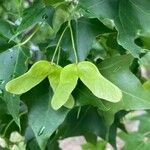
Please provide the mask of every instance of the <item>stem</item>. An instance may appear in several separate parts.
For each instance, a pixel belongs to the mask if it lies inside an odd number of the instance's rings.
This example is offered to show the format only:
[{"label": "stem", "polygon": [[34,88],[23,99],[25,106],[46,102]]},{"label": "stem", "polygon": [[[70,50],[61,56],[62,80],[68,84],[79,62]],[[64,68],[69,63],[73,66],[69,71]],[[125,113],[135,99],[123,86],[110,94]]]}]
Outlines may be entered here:
[{"label": "stem", "polygon": [[66,31],[68,27],[69,26],[66,26],[61,35],[59,39],[56,47],[54,51],[53,58],[52,56],[51,62],[53,62],[55,57],[60,45],[62,39],[64,34]]},{"label": "stem", "polygon": [[105,138],[106,142],[109,142],[109,135],[110,127],[107,127],[106,135]]},{"label": "stem", "polygon": [[12,119],[8,124],[5,129],[4,132],[3,136],[4,138],[8,129],[14,121],[14,119]]},{"label": "stem", "polygon": [[21,46],[26,44],[35,34],[40,28],[42,26],[39,25],[35,30],[26,40],[19,44]]},{"label": "stem", "polygon": [[[8,124],[5,129],[3,135],[4,138],[8,129],[14,121],[14,119],[12,119]],[[18,116],[21,117],[23,115],[27,114],[26,110],[25,112],[23,112]]]},{"label": "stem", "polygon": [[79,118],[82,106],[81,108],[81,105],[78,109],[77,116],[77,120]]},{"label": "stem", "polygon": [[73,32],[70,21],[69,20],[69,25],[71,37],[72,45],[74,53],[75,58],[75,62],[78,63],[77,51],[75,47],[75,42],[73,34]]},{"label": "stem", "polygon": [[18,10],[19,16],[20,17],[21,17],[22,11],[22,0],[17,1],[19,2]]},{"label": "stem", "polygon": [[57,66],[59,64],[60,56],[60,52],[61,48],[59,47],[57,60]]}]

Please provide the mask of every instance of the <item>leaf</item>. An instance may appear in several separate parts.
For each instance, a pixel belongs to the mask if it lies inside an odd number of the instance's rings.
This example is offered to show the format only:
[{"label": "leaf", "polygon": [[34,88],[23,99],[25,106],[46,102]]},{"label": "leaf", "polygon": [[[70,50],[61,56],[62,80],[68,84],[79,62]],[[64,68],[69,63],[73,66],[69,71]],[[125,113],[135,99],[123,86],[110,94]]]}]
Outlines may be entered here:
[{"label": "leaf", "polygon": [[12,80],[6,84],[6,90],[11,93],[17,94],[21,94],[26,92],[30,90],[32,88],[38,84],[48,76],[52,71],[52,69],[49,62],[42,60],[44,61],[39,61],[34,64],[30,69],[30,70],[21,76],[19,76],[19,77]]},{"label": "leaf", "polygon": [[78,84],[73,93],[74,98],[76,99],[76,103],[77,103],[76,105],[78,106],[91,105],[98,108],[100,110],[107,111],[111,108],[110,107],[106,107],[103,103],[102,100],[95,96],[93,94],[83,83],[79,82],[78,83]]},{"label": "leaf", "polygon": [[43,0],[46,5],[53,5],[51,6],[62,3],[63,2],[65,1],[63,0]]},{"label": "leaf", "polygon": [[80,61],[86,60],[85,59],[88,55],[90,50],[91,50],[94,39],[95,41],[96,36],[100,34],[105,33],[111,32],[112,31],[107,28],[105,28],[105,26],[98,21],[99,20],[93,19],[81,18],[77,20],[77,21],[73,23],[73,27],[75,40],[76,47],[79,60]]},{"label": "leaf", "polygon": [[[121,137],[124,141],[125,139],[125,144],[123,148],[124,150],[129,149],[129,144],[131,148],[132,147],[133,147],[137,149],[141,149],[145,150],[149,149],[150,143],[149,144],[150,137],[149,130],[150,132],[149,122],[150,124],[149,113],[150,112],[146,112],[142,115],[143,114],[138,115],[136,112],[136,116],[131,118],[131,121],[139,121],[138,130],[139,131],[126,133],[123,132],[119,133],[119,137]],[[132,138],[132,140],[128,140],[130,139]]]},{"label": "leaf", "polygon": [[0,97],[0,118],[3,114],[7,114],[8,110],[7,109],[6,104]]},{"label": "leaf", "polygon": [[58,141],[61,139],[69,137],[80,136],[84,136],[86,139],[86,141],[95,144],[98,136],[105,140],[109,141],[114,147],[115,148],[116,137],[118,126],[119,128],[120,120],[125,116],[126,112],[125,111],[117,113],[115,116],[115,120],[111,126],[107,126],[104,118],[97,110],[97,108],[87,105],[88,106],[78,107],[74,107],[68,114],[65,120],[58,130],[58,131],[55,136],[51,139],[48,145],[49,148],[54,148],[58,147]]},{"label": "leaf", "polygon": [[150,52],[148,52],[139,60],[141,61],[139,61],[142,66],[143,66],[148,70],[150,70]]},{"label": "leaf", "polygon": [[103,22],[106,20],[104,19],[108,19],[113,22],[114,22],[116,28],[118,32],[118,43],[124,47],[126,49],[130,51],[130,52],[133,56],[138,58],[140,53],[144,51],[141,47],[137,46],[134,41],[138,36],[143,35],[149,32],[150,21],[149,19],[150,15],[150,11],[148,8],[149,4],[150,6],[150,1],[146,0],[141,1],[137,0],[113,0],[115,1],[107,0],[92,0],[94,1],[86,0],[80,0],[80,4],[84,9],[86,12],[87,10],[91,17],[93,17],[97,18]]},{"label": "leaf", "polygon": [[0,81],[1,79],[0,89],[2,89],[2,98],[5,102],[7,106],[8,111],[13,117],[16,123],[19,125],[19,109],[20,101],[19,96],[14,95],[9,93],[5,90],[5,86],[7,82],[13,78],[13,77],[18,76],[22,74],[26,71],[27,67],[26,62],[30,56],[29,50],[24,48],[18,47],[13,47],[13,48],[2,53],[0,53]]},{"label": "leaf", "polygon": [[[58,85],[60,80],[60,76],[62,69],[60,66],[56,65],[55,66],[55,67],[53,71],[48,77],[50,84],[54,92],[56,91]],[[68,98],[67,102],[63,105],[68,108],[72,108],[74,105],[74,99],[72,95],[70,95],[69,100]]]},{"label": "leaf", "polygon": [[49,88],[49,85],[47,80],[35,87],[30,91],[22,96],[23,101],[24,100],[28,107],[29,111],[28,118],[30,127],[31,127],[34,133],[41,150],[45,150],[46,145],[51,135],[56,131],[58,127],[64,120],[68,112],[68,110],[64,108],[59,109],[61,110],[55,111],[50,107],[49,106],[49,98],[50,100],[52,96],[52,92]]},{"label": "leaf", "polygon": [[68,20],[69,20],[70,14],[69,16],[69,11],[67,10],[68,8],[64,5],[62,5],[58,7],[55,9],[55,12],[53,16],[52,23],[53,30],[54,30],[56,34],[57,32],[60,28],[62,24]]},{"label": "leaf", "polygon": [[[79,61],[82,61],[86,59],[92,47],[93,43],[94,39],[95,41],[96,36],[100,34],[112,32],[112,31],[105,27],[100,21],[96,19],[81,18],[75,21],[72,21],[73,35],[74,33],[75,46],[77,50],[77,53]],[[70,30],[67,30],[64,35],[63,37],[60,45],[62,49],[66,52],[68,57],[67,59],[74,63],[75,61],[74,54],[71,52],[73,52],[71,38],[70,34]],[[64,29],[64,25],[57,34],[55,39],[50,42],[49,47],[53,47],[53,46],[57,45],[58,40]]]},{"label": "leaf", "polygon": [[90,143],[83,144],[82,146],[82,150],[102,150],[106,149],[106,146],[107,142],[105,141],[100,140],[98,141],[97,142],[95,145]]},{"label": "leaf", "polygon": [[121,149],[125,150],[134,149],[141,150],[139,149],[148,150],[150,146],[149,140],[150,139],[141,134],[137,132],[135,133],[131,133],[129,134],[123,133],[120,135],[121,137],[125,142],[125,144],[123,148]]},{"label": "leaf", "polygon": [[6,50],[7,50],[15,45],[15,42],[11,41],[10,43],[9,40],[10,39],[5,38],[0,35],[0,53]]},{"label": "leaf", "polygon": [[107,128],[102,117],[100,117],[97,111],[94,107],[88,106],[84,106],[82,107],[81,108],[80,114],[77,118],[78,110],[79,108],[77,107],[72,110],[68,115],[64,123],[65,127],[65,131],[63,133],[62,138],[68,137],[75,136],[83,135],[88,133],[92,133],[105,139],[107,130]]},{"label": "leaf", "polygon": [[109,132],[108,136],[109,142],[114,148],[115,149],[117,149],[117,144],[116,140],[118,128],[122,130],[122,128],[120,126],[122,125],[121,122],[124,118],[125,116],[128,112],[124,110],[122,110],[118,112],[114,115],[114,120],[112,124],[110,125],[111,124],[108,125],[106,120],[104,119],[106,124],[107,124],[109,128]]},{"label": "leaf", "polygon": [[4,92],[4,97],[3,98],[7,105],[7,108],[9,113],[13,118],[16,123],[19,127],[20,129],[20,119],[19,115],[20,107],[20,100],[19,96],[14,95],[7,92]]},{"label": "leaf", "polygon": [[150,49],[150,33],[146,33],[148,34],[140,35],[140,38],[142,42],[144,48],[146,49]]},{"label": "leaf", "polygon": [[78,78],[77,73],[77,68],[76,64],[71,64],[69,65],[68,65],[62,69],[60,76],[60,80],[55,92],[54,91],[54,95],[51,102],[52,107],[56,110],[60,108],[60,107],[66,103],[71,93],[75,87],[77,83]]},{"label": "leaf", "polygon": [[[145,90],[140,82],[134,74],[129,70],[130,66],[131,62],[132,64],[133,59],[134,58],[129,55],[122,55],[124,56],[119,56],[113,57],[109,59],[104,60],[99,66],[100,71],[104,77],[105,77],[120,88],[122,92],[123,96],[120,102],[116,103],[117,104],[114,103],[104,102],[104,105],[109,106],[111,106],[111,108],[107,113],[103,114],[106,115],[106,118],[109,118],[109,120],[111,123],[111,118],[112,116],[112,121],[113,119],[113,115],[120,110],[124,110],[122,109],[129,110],[148,109],[150,109],[150,100],[149,102],[150,93],[146,90]],[[110,116],[110,118],[108,116]]]},{"label": "leaf", "polygon": [[149,80],[145,82],[144,82],[143,86],[146,90],[150,91],[150,80]]},{"label": "leaf", "polygon": [[9,40],[13,35],[13,28],[9,23],[4,20],[0,19],[0,52],[2,52],[6,50],[7,50],[15,45],[15,42],[13,41],[9,42]]},{"label": "leaf", "polygon": [[44,19],[43,17],[45,13],[45,8],[43,4],[40,0],[36,0],[33,4],[32,6],[25,10],[24,10],[22,18],[22,21],[17,30],[17,33],[20,33],[25,30],[29,27],[34,25],[38,23],[43,21]]},{"label": "leaf", "polygon": [[145,135],[146,137],[150,137],[149,133],[150,129],[149,122],[150,124],[150,120],[149,116],[150,114],[148,110],[146,113],[142,115],[136,116],[133,118],[131,119],[134,120],[139,120],[140,122],[138,132]]},{"label": "leaf", "polygon": [[92,63],[87,61],[83,61],[78,64],[79,74],[79,76],[81,80],[90,90],[93,94],[99,98],[104,99],[111,102],[117,102],[121,100],[122,96],[121,90],[116,86],[108,80],[102,76],[96,66]]},{"label": "leaf", "polygon": [[4,20],[0,19],[0,36],[2,36],[8,39],[10,39],[13,35],[13,30],[11,29],[13,29],[11,25],[9,23]]}]

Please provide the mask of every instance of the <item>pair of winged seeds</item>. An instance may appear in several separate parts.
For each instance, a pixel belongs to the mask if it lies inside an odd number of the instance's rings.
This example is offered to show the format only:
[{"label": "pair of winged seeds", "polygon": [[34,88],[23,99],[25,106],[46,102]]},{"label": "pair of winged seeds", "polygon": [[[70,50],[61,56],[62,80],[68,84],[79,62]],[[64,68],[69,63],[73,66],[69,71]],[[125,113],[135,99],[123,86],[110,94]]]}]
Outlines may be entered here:
[{"label": "pair of winged seeds", "polygon": [[96,66],[92,63],[87,61],[83,61],[76,64],[70,64],[66,66],[63,68],[57,65],[44,60],[42,60],[37,62],[30,68],[28,72],[12,80],[6,84],[6,90],[11,93],[16,94],[21,94],[26,92],[38,84],[47,77],[48,77],[51,86],[54,92],[54,94],[51,101],[52,108],[56,110],[63,106],[63,105],[68,108],[72,108],[74,105],[74,99],[72,95],[71,94],[75,87],[76,87],[78,79],[80,79],[89,89],[93,94],[99,98],[104,99],[111,102],[116,102],[120,101],[122,97],[122,93],[120,89],[101,75],[99,71]]}]

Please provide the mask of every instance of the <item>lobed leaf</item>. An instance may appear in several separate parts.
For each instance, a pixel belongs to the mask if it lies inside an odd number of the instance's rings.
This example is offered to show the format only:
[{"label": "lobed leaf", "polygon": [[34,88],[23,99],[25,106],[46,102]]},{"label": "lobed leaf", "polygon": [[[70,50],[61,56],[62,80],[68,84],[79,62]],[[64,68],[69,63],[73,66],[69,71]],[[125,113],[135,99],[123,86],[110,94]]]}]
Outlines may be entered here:
[{"label": "lobed leaf", "polygon": [[133,60],[133,57],[130,55],[124,55],[120,56],[117,56],[104,60],[98,67],[103,75],[112,82],[120,88],[122,92],[123,96],[120,102],[119,103],[115,103],[105,102],[104,103],[107,107],[111,106],[111,108],[108,112],[104,114],[105,119],[110,121],[114,119],[114,114],[120,110],[137,110],[150,109],[150,103],[149,99],[150,95],[149,91],[143,87],[141,83],[137,77],[133,74],[129,68]]},{"label": "lobed leaf", "polygon": [[[52,95],[52,90],[49,89],[49,85],[47,81],[43,81],[45,82],[42,82],[37,86],[28,92],[24,94],[23,94],[22,98],[28,107],[29,112],[28,115],[28,123],[31,128],[33,131],[36,138],[37,142],[39,145],[41,150],[45,150],[46,148],[47,142],[48,142],[50,137],[58,128],[62,123],[67,115],[69,110],[65,108],[61,108],[60,110],[56,111],[49,107],[49,99],[51,99]],[[34,145],[33,149],[36,149]]]},{"label": "lobed leaf", "polygon": [[106,19],[110,21],[108,22],[113,22],[117,31],[118,31],[118,35],[117,40],[120,45],[124,48],[128,50],[134,57],[139,58],[139,54],[141,54],[144,50],[144,49],[135,44],[135,39],[140,36],[145,37],[147,38],[147,34],[149,34],[150,18],[149,20],[150,14],[150,8],[149,10],[150,1],[148,0],[142,0],[144,1],[136,0],[91,0],[80,0],[79,3],[86,12],[88,10],[90,17],[97,18],[102,22],[105,24]]},{"label": "lobed leaf", "polygon": [[31,7],[28,8],[23,11],[22,19],[21,23],[18,27],[17,30],[17,34],[20,33],[30,27],[38,23],[39,23],[44,20],[44,17],[43,17],[46,12],[44,4],[40,0],[36,0]]},{"label": "lobed leaf", "polygon": [[27,70],[27,66],[26,63],[29,58],[30,58],[30,54],[29,49],[28,49],[21,47],[16,46],[12,48],[1,53],[0,54],[0,87],[1,93],[0,97],[3,99],[6,104],[8,112],[13,118],[17,125],[20,126],[20,121],[19,112],[20,106],[19,108],[20,103],[20,99],[19,96],[14,95],[10,93],[9,93],[5,90],[5,86],[8,81],[12,79],[12,77],[21,75],[22,74]]}]

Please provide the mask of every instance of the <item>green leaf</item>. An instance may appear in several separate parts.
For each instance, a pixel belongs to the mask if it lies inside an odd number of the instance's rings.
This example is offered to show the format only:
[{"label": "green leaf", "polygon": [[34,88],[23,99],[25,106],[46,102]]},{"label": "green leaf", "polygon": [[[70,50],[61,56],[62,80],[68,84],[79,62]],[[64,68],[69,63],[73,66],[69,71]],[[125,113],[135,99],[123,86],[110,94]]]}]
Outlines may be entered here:
[{"label": "green leaf", "polygon": [[7,109],[6,104],[0,97],[0,116],[3,114],[7,114],[8,110]]},{"label": "green leaf", "polygon": [[25,10],[24,10],[22,18],[22,21],[17,30],[17,33],[19,33],[27,29],[27,28],[36,24],[43,21],[44,19],[43,17],[45,13],[45,8],[43,3],[39,0],[38,0],[34,2],[32,6]]},{"label": "green leaf", "polygon": [[146,0],[141,1],[137,0],[113,0],[115,1],[107,0],[103,0],[105,1],[99,0],[91,0],[93,1],[87,0],[80,0],[79,4],[83,7],[86,12],[87,10],[90,15],[91,16],[97,18],[103,22],[105,23],[105,19],[109,19],[110,21],[114,22],[116,28],[118,32],[118,43],[124,47],[126,49],[130,51],[133,56],[138,57],[141,52],[143,52],[143,49],[135,44],[135,40],[138,36],[143,35],[149,32],[150,21],[149,19],[150,15],[150,11],[148,8],[149,4],[150,6],[150,1]]},{"label": "green leaf", "polygon": [[29,110],[28,121],[29,119],[29,124],[32,129],[34,133],[41,150],[45,150],[46,145],[50,137],[55,131],[58,127],[64,120],[68,112],[68,110],[64,108],[59,109],[61,110],[55,111],[50,107],[49,106],[49,98],[50,100],[52,96],[52,92],[49,88],[49,85],[47,80],[41,83],[30,91],[22,96],[22,99],[25,100]]},{"label": "green leaf", "polygon": [[116,102],[120,101],[122,97],[122,93],[120,89],[108,80],[102,76],[96,66],[92,63],[87,61],[83,61],[78,64],[79,74],[79,76],[81,80],[90,90],[93,94],[99,98],[104,99],[111,102]]},{"label": "green leaf", "polygon": [[63,2],[65,1],[63,0],[43,0],[46,5],[53,5],[51,6],[62,3]]},{"label": "green leaf", "polygon": [[9,114],[11,115],[18,126],[20,127],[20,119],[19,115],[20,105],[20,100],[19,96],[14,95],[5,91],[4,93],[4,97],[3,98],[6,103]]},{"label": "green leaf", "polygon": [[76,107],[70,111],[72,112],[70,112],[65,120],[64,124],[65,130],[63,133],[62,138],[68,137],[75,136],[83,135],[89,133],[93,133],[93,134],[101,137],[105,139],[107,131],[107,128],[102,117],[100,116],[95,108],[90,106],[83,106],[80,111],[80,115],[78,115],[79,108],[77,107]]},{"label": "green leaf", "polygon": [[110,107],[106,107],[102,101],[102,100],[93,95],[93,94],[83,83],[79,82],[78,83],[78,84],[74,91],[73,95],[76,100],[77,105],[76,103],[76,105],[82,106],[87,105],[91,105],[98,108],[100,110],[107,111],[111,108]]},{"label": "green leaf", "polygon": [[98,141],[97,141],[96,145],[89,143],[83,144],[82,146],[82,150],[102,150],[106,149],[106,146],[107,142],[105,141],[100,140]]},{"label": "green leaf", "polygon": [[77,65],[75,64],[71,64],[69,65],[68,65],[62,69],[60,76],[60,80],[55,92],[54,91],[54,95],[51,102],[52,107],[57,110],[58,109],[67,102],[68,99],[71,93],[75,87],[77,83],[78,78],[77,73]]},{"label": "green leaf", "polygon": [[145,82],[144,82],[143,86],[146,90],[150,91],[150,80],[149,80]]},{"label": "green leaf", "polygon": [[13,33],[12,29],[13,29],[11,25],[7,22],[1,19],[0,20],[0,36],[2,36],[8,39],[10,39],[12,37]]},{"label": "green leaf", "polygon": [[145,67],[145,69],[150,70],[150,52],[148,52],[139,60],[141,61],[139,61],[141,65]]},{"label": "green leaf", "polygon": [[70,17],[68,10],[67,12],[67,7],[64,5],[62,5],[58,7],[55,9],[55,12],[53,16],[52,25],[54,32],[57,33],[57,32],[60,28],[62,24],[68,20],[69,20],[69,16]]},{"label": "green leaf", "polygon": [[140,149],[144,150],[148,150],[150,146],[149,140],[150,139],[141,134],[136,132],[137,133],[131,133],[129,134],[123,133],[119,136],[125,141],[125,146],[121,149],[125,150],[134,149],[140,150]]},{"label": "green leaf", "polygon": [[[149,114],[150,116],[149,112],[144,113],[146,114],[140,115],[138,117],[137,113],[136,116],[131,118],[131,121],[139,121],[138,131],[134,132],[130,132],[127,134],[123,132],[120,133],[119,136],[120,137],[124,140],[125,140],[125,144],[123,148],[123,150],[125,149],[126,150],[130,148],[128,147],[133,147],[137,149],[141,149],[145,150],[149,149],[150,144],[149,139],[150,141],[150,137],[149,130],[150,132],[150,128],[149,124],[150,124]],[[132,138],[132,140],[128,140],[130,139]],[[132,117],[132,114],[131,115]]]},{"label": "green leaf", "polygon": [[29,50],[24,48],[18,47],[13,47],[13,48],[2,53],[0,53],[0,81],[1,79],[0,89],[2,89],[2,98],[6,103],[8,111],[13,117],[16,123],[19,125],[19,107],[20,101],[19,96],[14,95],[9,93],[5,90],[5,86],[7,82],[13,78],[13,77],[18,76],[22,74],[26,71],[27,67],[26,62],[30,56]]},{"label": "green leaf", "polygon": [[52,71],[52,69],[50,63],[47,61],[46,61],[42,60],[44,61],[39,61],[34,64],[30,69],[30,70],[21,76],[19,76],[19,77],[12,80],[6,84],[6,90],[11,93],[16,94],[20,94],[24,93],[28,91],[32,88],[38,84],[48,76]]},{"label": "green leaf", "polygon": [[[114,120],[112,124],[110,125],[111,124],[108,125],[109,131],[108,137],[109,141],[109,143],[115,148],[113,149],[117,149],[117,144],[116,139],[118,128],[122,130],[122,128],[120,126],[122,125],[121,122],[124,118],[125,116],[128,112],[124,110],[122,110],[118,112],[114,115]],[[105,124],[107,124],[107,121],[105,117],[104,121],[105,119]],[[100,115],[105,116],[103,114],[106,112],[102,113],[101,111],[102,114]]]},{"label": "green leaf", "polygon": [[[149,102],[150,93],[146,90],[143,87],[141,83],[133,73],[129,70],[130,66],[131,62],[132,64],[133,58],[129,55],[125,55],[121,56],[117,56],[109,59],[107,59],[100,64],[99,67],[100,71],[104,77],[105,77],[120,88],[122,92],[123,96],[120,102],[115,104],[115,103],[104,102],[107,108],[107,106],[111,106],[111,109],[106,113],[104,115],[106,114],[106,118],[109,118],[109,120],[111,123],[111,118],[112,116],[112,121],[113,119],[113,115],[118,111],[123,109],[128,110],[148,109],[150,109],[150,100]],[[110,119],[108,116],[111,116]]]},{"label": "green leaf", "polygon": [[149,116],[150,114],[148,110],[146,113],[142,115],[136,116],[133,118],[131,119],[134,120],[139,120],[140,122],[138,132],[145,135],[145,136],[150,138],[150,133],[149,135],[150,128],[149,123],[150,125],[150,120]]},{"label": "green leaf", "polygon": [[10,42],[8,41],[10,40],[0,35],[0,53],[6,50],[7,50],[15,45],[16,43],[12,41]]},{"label": "green leaf", "polygon": [[[77,53],[79,61],[82,61],[86,59],[92,47],[93,43],[93,41],[95,41],[96,36],[100,34],[112,32],[112,31],[105,27],[100,21],[96,19],[81,18],[75,21],[72,21],[72,25],[75,42],[75,46],[77,50]],[[66,52],[68,57],[67,59],[74,63],[75,61],[74,54],[71,52],[73,52],[71,39],[70,32],[71,31],[67,30],[64,35],[62,39],[61,45],[60,43],[62,49]],[[52,46],[57,45],[58,40],[64,29],[63,27],[62,27],[56,36],[56,38],[50,42],[49,47],[54,47]]]},{"label": "green leaf", "polygon": [[110,32],[112,31],[107,28],[96,19],[89,19],[85,18],[81,18],[79,19],[75,22],[73,24],[73,28],[75,40],[76,47],[79,60],[80,61],[86,60],[85,59],[88,55],[92,47],[93,42],[95,39],[97,35]]},{"label": "green leaf", "polygon": [[150,49],[150,33],[149,33],[145,35],[140,35],[140,38],[142,42],[144,48],[149,49]]},{"label": "green leaf", "polygon": [[1,19],[0,20],[0,52],[2,52],[6,50],[7,50],[15,45],[15,42],[13,41],[9,42],[9,40],[13,35],[13,27],[7,22]]}]

